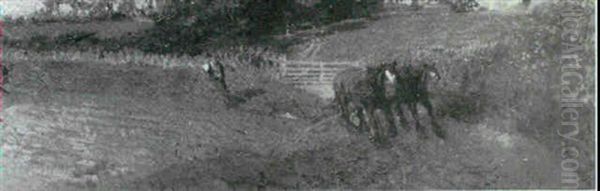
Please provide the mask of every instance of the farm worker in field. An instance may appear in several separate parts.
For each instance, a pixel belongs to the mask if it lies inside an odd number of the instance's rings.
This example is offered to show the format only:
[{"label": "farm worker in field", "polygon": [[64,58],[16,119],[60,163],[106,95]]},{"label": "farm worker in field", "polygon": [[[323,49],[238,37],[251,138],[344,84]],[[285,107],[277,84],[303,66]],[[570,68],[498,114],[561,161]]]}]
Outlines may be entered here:
[{"label": "farm worker in field", "polygon": [[223,65],[220,61],[216,60],[210,60],[202,66],[203,70],[208,74],[210,79],[213,80],[218,83],[219,88],[220,88],[227,93],[228,91],[225,79],[225,70]]}]

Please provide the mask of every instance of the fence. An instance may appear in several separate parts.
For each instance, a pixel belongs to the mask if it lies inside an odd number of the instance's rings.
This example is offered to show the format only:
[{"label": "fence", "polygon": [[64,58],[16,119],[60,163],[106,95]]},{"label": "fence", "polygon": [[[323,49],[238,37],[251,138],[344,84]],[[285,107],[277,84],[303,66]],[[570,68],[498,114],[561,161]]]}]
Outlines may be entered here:
[{"label": "fence", "polygon": [[[383,0],[383,2],[384,6],[388,7],[393,6],[407,6],[412,4],[413,2],[413,0]],[[419,0],[416,2],[420,5],[424,6],[437,4],[440,2],[437,0]]]},{"label": "fence", "polygon": [[359,66],[361,62],[353,62],[349,61],[343,62],[331,62],[309,61],[289,60],[280,60],[280,70],[278,75],[281,82],[301,88],[325,98],[333,97],[333,80],[338,72],[342,71],[348,67],[355,66]]}]

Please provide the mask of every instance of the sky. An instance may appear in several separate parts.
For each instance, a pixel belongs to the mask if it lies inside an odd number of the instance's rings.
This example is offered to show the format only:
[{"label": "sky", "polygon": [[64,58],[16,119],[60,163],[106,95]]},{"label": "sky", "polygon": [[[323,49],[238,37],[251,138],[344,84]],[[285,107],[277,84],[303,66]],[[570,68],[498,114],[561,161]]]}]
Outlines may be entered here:
[{"label": "sky", "polygon": [[0,0],[0,10],[2,15],[19,16],[27,15],[32,13],[36,10],[40,10],[43,6],[41,2],[43,1],[41,0]]},{"label": "sky", "polygon": [[[45,0],[0,0],[0,7],[2,10],[2,14],[4,15],[8,15],[12,17],[26,16],[32,14],[36,11],[41,9],[45,6],[41,3]],[[136,4],[140,5],[144,4],[147,0],[135,0]]]}]

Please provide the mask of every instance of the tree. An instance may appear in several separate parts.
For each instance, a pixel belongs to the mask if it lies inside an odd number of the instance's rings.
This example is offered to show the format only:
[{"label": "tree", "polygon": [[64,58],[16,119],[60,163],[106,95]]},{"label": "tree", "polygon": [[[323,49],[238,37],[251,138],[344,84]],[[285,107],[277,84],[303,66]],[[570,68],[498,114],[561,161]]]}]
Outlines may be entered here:
[{"label": "tree", "polygon": [[296,0],[164,0],[160,14],[152,15],[155,22],[154,28],[147,31],[147,39],[141,43],[141,49],[150,52],[168,53],[173,52],[192,54],[198,54],[209,47],[219,47],[236,46],[240,44],[259,44],[263,43],[276,46],[283,46],[273,40],[274,35],[283,34],[288,31],[318,25],[349,19],[371,16],[379,7],[380,0],[321,0],[317,3],[313,4],[315,0],[302,1]]},{"label": "tree", "polygon": [[478,6],[479,8],[479,4],[477,0],[440,0],[440,2],[447,4],[456,12],[465,12],[474,11]]},{"label": "tree", "polygon": [[43,3],[43,4],[45,7],[44,13],[48,15],[55,15],[53,14],[58,13],[58,8],[60,4],[60,1],[58,0],[45,0]]},{"label": "tree", "polygon": [[531,5],[531,0],[522,0],[522,3],[525,7],[529,7],[530,3]]},{"label": "tree", "polygon": [[415,9],[419,9],[419,0],[411,0],[411,7],[413,7]]}]

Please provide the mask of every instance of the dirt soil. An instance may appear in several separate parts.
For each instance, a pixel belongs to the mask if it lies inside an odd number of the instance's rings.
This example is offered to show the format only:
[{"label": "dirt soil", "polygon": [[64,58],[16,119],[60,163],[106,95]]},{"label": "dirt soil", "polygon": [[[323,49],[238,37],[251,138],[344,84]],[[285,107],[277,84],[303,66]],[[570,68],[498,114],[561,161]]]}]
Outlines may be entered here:
[{"label": "dirt soil", "polygon": [[[300,91],[272,81],[256,86],[268,92],[253,98],[238,108],[226,108],[223,103],[224,99],[202,73],[188,69],[164,69],[147,66],[131,67],[127,66],[89,65],[79,63],[45,63],[38,65],[22,63],[17,67],[11,83],[20,85],[8,86],[13,92],[5,98],[3,133],[2,190],[116,190],[126,189],[137,190],[189,190],[213,188],[217,190],[250,189],[366,188],[379,189],[402,188],[557,188],[558,180],[553,153],[538,143],[509,130],[512,122],[506,119],[489,119],[477,124],[466,124],[448,119],[441,121],[449,132],[448,140],[430,139],[417,141],[414,130],[405,130],[402,135],[395,139],[393,149],[375,149],[365,137],[348,133],[327,104]],[[43,67],[47,74],[36,81],[36,67]]]}]

